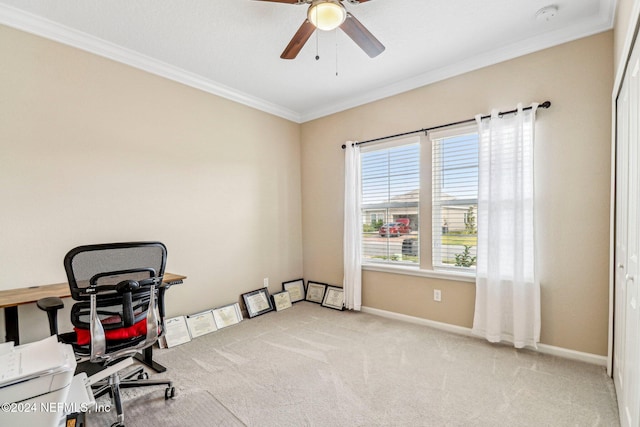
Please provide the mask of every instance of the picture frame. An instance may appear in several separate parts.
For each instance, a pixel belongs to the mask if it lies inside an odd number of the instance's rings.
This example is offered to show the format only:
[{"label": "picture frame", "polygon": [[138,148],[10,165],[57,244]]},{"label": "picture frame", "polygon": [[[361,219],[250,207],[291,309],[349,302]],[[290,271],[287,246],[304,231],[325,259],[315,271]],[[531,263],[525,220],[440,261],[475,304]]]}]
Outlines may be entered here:
[{"label": "picture frame", "polygon": [[212,310],[206,310],[206,311],[189,315],[186,316],[186,320],[188,329],[192,339],[213,332],[217,330],[217,328]]},{"label": "picture frame", "polygon": [[165,327],[164,335],[160,338],[159,345],[163,348],[169,348],[191,341],[191,336],[187,325],[186,316],[178,316],[173,318],[165,319],[164,325]]},{"label": "picture frame", "polygon": [[290,299],[293,304],[300,301],[304,301],[306,297],[305,285],[304,284],[304,278],[299,279],[287,281],[282,283],[282,291],[288,291],[290,295]]},{"label": "picture frame", "polygon": [[234,303],[219,307],[212,310],[212,311],[217,328],[220,329],[239,323],[243,320],[242,312],[238,303]]},{"label": "picture frame", "polygon": [[272,294],[272,297],[275,309],[278,312],[292,307],[292,302],[290,297],[290,293],[287,291],[283,291]]},{"label": "picture frame", "polygon": [[242,296],[249,318],[252,318],[274,310],[272,302],[267,288],[262,288],[242,294]]},{"label": "picture frame", "polygon": [[327,286],[325,294],[321,305],[330,308],[342,311],[344,308],[344,289],[340,287],[334,286]]},{"label": "picture frame", "polygon": [[328,285],[324,283],[316,282],[312,281],[308,281],[307,286],[305,300],[319,304],[321,304],[323,300],[326,289]]}]

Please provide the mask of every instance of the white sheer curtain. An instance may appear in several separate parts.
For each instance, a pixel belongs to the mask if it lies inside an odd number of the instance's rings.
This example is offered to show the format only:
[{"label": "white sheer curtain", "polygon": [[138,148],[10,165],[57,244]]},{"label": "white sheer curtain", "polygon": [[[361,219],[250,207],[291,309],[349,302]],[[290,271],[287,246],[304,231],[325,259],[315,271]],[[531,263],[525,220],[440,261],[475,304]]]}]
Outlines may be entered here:
[{"label": "white sheer curtain", "polygon": [[361,212],[361,175],[360,148],[351,141],[347,141],[345,151],[344,231],[343,249],[344,253],[344,273],[343,286],[346,309],[359,311],[361,307],[361,237],[362,233]]},{"label": "white sheer curtain", "polygon": [[491,342],[508,341],[518,348],[529,346],[537,347],[540,336],[540,288],[535,271],[534,224],[534,189],[533,164],[535,112],[538,104],[533,104],[531,110],[523,111],[521,103],[517,113],[499,117],[497,111],[493,111],[491,118],[483,120],[478,115],[476,119],[479,127],[479,160],[478,225],[476,295],[473,333],[484,337]]}]

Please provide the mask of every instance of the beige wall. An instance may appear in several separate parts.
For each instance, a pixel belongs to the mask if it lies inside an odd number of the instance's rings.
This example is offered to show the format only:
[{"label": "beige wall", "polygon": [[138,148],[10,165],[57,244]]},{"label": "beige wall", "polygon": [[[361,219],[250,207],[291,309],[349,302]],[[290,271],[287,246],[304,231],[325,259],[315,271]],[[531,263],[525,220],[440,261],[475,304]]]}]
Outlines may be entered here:
[{"label": "beige wall", "polygon": [[[302,257],[299,125],[288,121],[85,52],[15,30],[0,26],[0,196],[0,257],[1,263],[0,290],[66,281],[62,264],[65,253],[75,245],[115,241],[160,240],[169,247],[167,271],[188,275],[184,285],[173,287],[168,295],[167,315],[187,314],[238,300],[240,293],[261,287],[265,276],[270,278],[272,291],[280,290],[280,282],[302,276]],[[20,308],[21,334],[25,342],[47,335],[46,318],[33,304]]]},{"label": "beige wall", "polygon": [[[489,112],[492,108],[511,109],[519,102],[552,101],[552,108],[538,113],[536,150],[537,230],[539,272],[542,288],[542,343],[602,355],[607,355],[610,150],[611,112],[610,101],[613,79],[613,33],[607,32],[469,73],[302,125],[302,197],[305,278],[340,285],[343,273],[342,264],[343,152],[339,146],[346,140],[362,140],[470,118],[476,114]],[[469,283],[365,271],[363,275],[363,305],[466,327],[472,324],[475,292],[473,283]],[[429,221],[430,205],[422,200],[422,221]],[[435,303],[432,299],[434,287],[442,290],[442,303]]]},{"label": "beige wall", "polygon": [[[64,281],[62,257],[74,245],[110,241],[159,239],[169,246],[168,271],[189,275],[185,284],[170,290],[168,315],[184,314],[237,300],[240,293],[261,286],[263,277],[269,277],[274,291],[281,281],[299,277],[340,285],[342,281],[342,247],[343,141],[350,139],[366,139],[467,118],[495,107],[511,108],[518,102],[552,100],[553,108],[539,112],[537,156],[538,224],[543,315],[542,342],[595,354],[606,354],[610,104],[614,37],[609,32],[509,61],[305,124],[301,126],[94,55],[0,26],[0,161],[0,197],[5,207],[0,211],[0,258],[2,262],[1,290]],[[474,286],[470,283],[365,272],[363,300],[368,306],[467,327],[472,325]],[[26,342],[46,335],[44,315],[31,305],[20,307],[21,333]],[[433,288],[443,289],[443,303],[432,302]],[[428,221],[428,204],[423,205],[422,221]]]}]

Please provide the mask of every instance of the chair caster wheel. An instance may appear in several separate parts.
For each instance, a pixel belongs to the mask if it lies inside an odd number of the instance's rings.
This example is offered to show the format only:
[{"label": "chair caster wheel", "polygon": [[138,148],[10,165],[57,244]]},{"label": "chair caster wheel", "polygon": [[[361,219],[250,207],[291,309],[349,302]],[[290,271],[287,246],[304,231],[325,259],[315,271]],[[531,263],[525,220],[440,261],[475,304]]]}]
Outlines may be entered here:
[{"label": "chair caster wheel", "polygon": [[149,379],[149,377],[148,373],[144,372],[141,372],[137,377],[138,380],[145,380]]},{"label": "chair caster wheel", "polygon": [[175,397],[176,393],[175,387],[171,386],[172,387],[167,387],[165,390],[165,400],[171,399]]}]

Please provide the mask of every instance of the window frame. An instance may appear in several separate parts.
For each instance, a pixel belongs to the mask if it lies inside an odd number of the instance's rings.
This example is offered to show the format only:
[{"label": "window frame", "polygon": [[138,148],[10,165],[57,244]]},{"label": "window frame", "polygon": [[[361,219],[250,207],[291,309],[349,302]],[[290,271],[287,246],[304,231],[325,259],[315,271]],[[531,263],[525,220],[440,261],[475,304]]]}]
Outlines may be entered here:
[{"label": "window frame", "polygon": [[[447,269],[438,268],[433,266],[433,229],[432,225],[433,217],[433,198],[432,194],[433,188],[433,140],[449,135],[454,136],[473,133],[478,134],[477,123],[430,131],[426,134],[412,136],[420,143],[420,190],[418,206],[419,222],[419,265],[411,265],[399,263],[390,263],[368,262],[362,257],[362,270],[427,278],[469,283],[475,283],[476,279],[475,269],[461,268],[452,267]],[[361,152],[371,151],[403,145],[401,141],[409,139],[405,137],[398,139],[361,146]]]},{"label": "window frame", "polygon": [[[433,224],[430,235],[430,239],[432,250],[431,268],[435,271],[469,275],[476,275],[476,266],[466,267],[445,264],[442,260],[442,251],[435,248],[442,246],[442,231],[438,224],[442,224],[442,200],[436,201],[439,196],[437,192],[433,189],[432,194],[430,207]],[[479,139],[478,124],[468,124],[430,132],[429,131],[428,138],[432,154],[431,164],[432,188],[435,187],[433,183],[437,175],[442,173],[444,163],[442,159],[435,160],[439,141],[443,139],[474,135]],[[476,219],[477,215],[478,196],[476,187],[475,198],[463,199],[452,204],[462,206],[475,205]],[[466,218],[469,213],[465,212],[462,217]],[[441,212],[437,213],[438,208]]]},{"label": "window frame", "polygon": [[[381,142],[364,145],[360,147],[361,153],[361,158],[366,153],[381,151],[406,146],[417,145],[418,149],[418,191],[421,192],[422,186],[422,165],[423,141],[420,135],[414,135],[412,136],[392,139]],[[398,268],[414,270],[420,268],[422,255],[420,249],[418,248],[417,262],[393,260],[390,254],[388,240],[386,245],[388,259],[378,261],[370,258],[365,258],[365,242],[362,238],[361,247],[362,254],[361,263],[363,269],[370,266],[374,267],[387,266],[394,268]],[[417,230],[417,235],[410,235],[417,237],[419,246],[422,239],[421,234],[421,193],[419,193],[418,200],[415,208],[418,219]],[[367,208],[371,211],[385,209],[383,225],[396,222],[390,217],[389,210],[395,208],[391,206],[383,208],[378,206]],[[360,211],[363,224],[367,223],[364,220],[366,206],[362,201]],[[361,179],[364,170],[361,159]],[[364,189],[364,178],[363,181],[362,179]],[[388,204],[393,204],[389,201]]]}]

